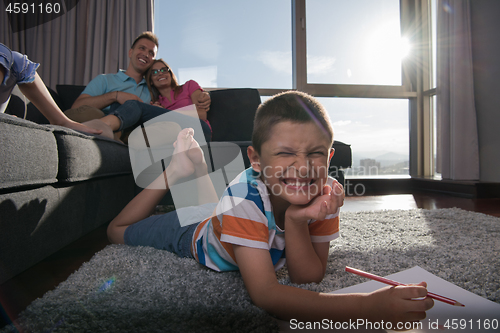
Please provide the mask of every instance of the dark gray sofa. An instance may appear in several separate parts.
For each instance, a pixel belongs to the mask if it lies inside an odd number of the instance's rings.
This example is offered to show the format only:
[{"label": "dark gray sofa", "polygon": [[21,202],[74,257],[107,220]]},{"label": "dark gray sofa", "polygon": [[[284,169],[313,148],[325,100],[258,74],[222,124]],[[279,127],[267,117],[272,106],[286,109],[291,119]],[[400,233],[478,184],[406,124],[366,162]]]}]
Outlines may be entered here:
[{"label": "dark gray sofa", "polygon": [[0,134],[2,145],[0,163],[0,284],[101,225],[111,220],[133,197],[135,193],[134,181],[130,169],[127,146],[101,137],[87,135],[58,126],[42,125],[0,113]]},{"label": "dark gray sofa", "polygon": [[[0,113],[0,141],[2,146],[0,157],[0,284],[14,276],[115,217],[140,189],[135,184],[130,163],[128,146],[118,142],[97,136],[89,135],[58,126],[46,125],[46,120],[30,103],[26,120]],[[255,111],[260,102],[259,92],[254,89],[226,89],[211,92],[212,103],[209,117],[214,133],[211,141],[235,142],[241,149],[246,167],[250,166],[245,152],[250,142]],[[332,175],[343,181],[343,173],[338,169],[351,167],[351,153],[350,146],[337,141],[334,145],[336,152],[331,164]],[[62,85],[57,87],[58,92],[50,91],[56,102],[62,110],[67,110],[85,87],[80,86]],[[14,95],[6,112],[24,117],[24,104]],[[172,201],[166,198],[165,203]]]}]

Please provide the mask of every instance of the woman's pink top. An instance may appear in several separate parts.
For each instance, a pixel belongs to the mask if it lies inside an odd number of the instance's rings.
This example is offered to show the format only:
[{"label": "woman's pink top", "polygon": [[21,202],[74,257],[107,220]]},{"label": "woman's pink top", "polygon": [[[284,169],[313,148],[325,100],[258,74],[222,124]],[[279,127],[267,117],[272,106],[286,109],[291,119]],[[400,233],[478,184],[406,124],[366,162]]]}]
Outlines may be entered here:
[{"label": "woman's pink top", "polygon": [[[165,108],[171,110],[175,110],[193,104],[191,97],[192,93],[197,90],[204,91],[195,80],[189,80],[182,86],[182,90],[176,98],[174,98],[174,90],[170,91],[170,97],[171,101],[163,96],[159,96],[159,103]],[[208,120],[204,120],[209,126],[211,130],[210,124]]]},{"label": "woman's pink top", "polygon": [[170,91],[170,102],[168,98],[159,95],[159,101],[161,105],[165,108],[170,110],[174,110],[193,104],[191,97],[192,93],[198,90],[203,91],[199,84],[193,80],[189,80],[182,86],[182,90],[176,98],[174,98],[174,90]]}]

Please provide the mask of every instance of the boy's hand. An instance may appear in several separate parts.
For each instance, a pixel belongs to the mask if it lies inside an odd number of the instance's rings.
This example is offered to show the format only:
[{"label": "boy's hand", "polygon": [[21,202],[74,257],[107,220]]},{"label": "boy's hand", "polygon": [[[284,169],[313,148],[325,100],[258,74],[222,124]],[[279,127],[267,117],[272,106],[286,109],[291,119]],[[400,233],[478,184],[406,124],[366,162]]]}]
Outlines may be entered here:
[{"label": "boy's hand", "polygon": [[344,191],[342,185],[336,181],[333,184],[333,188],[326,184],[319,195],[312,200],[309,204],[301,206],[291,205],[286,212],[286,217],[292,221],[298,223],[307,221],[311,219],[322,220],[328,215],[336,213],[339,208],[343,205],[344,199]]},{"label": "boy's hand", "polygon": [[324,186],[319,195],[314,198],[306,205],[292,205],[288,207],[285,213],[285,241],[287,245],[286,255],[289,274],[291,281],[295,283],[307,283],[314,282],[319,283],[323,278],[325,273],[329,250],[329,242],[312,242],[309,234],[308,221],[312,219],[319,221],[324,220],[329,215],[336,213],[343,204],[344,195],[342,186],[337,182],[333,182],[333,189],[328,185]]},{"label": "boy's hand", "polygon": [[426,283],[423,282],[417,285],[399,286],[396,287],[392,286],[385,287],[368,294],[366,300],[363,304],[368,313],[379,320],[389,321],[393,323],[402,322],[412,322],[422,320],[426,317],[426,311],[433,307],[434,302],[431,298],[419,299],[427,295]]}]

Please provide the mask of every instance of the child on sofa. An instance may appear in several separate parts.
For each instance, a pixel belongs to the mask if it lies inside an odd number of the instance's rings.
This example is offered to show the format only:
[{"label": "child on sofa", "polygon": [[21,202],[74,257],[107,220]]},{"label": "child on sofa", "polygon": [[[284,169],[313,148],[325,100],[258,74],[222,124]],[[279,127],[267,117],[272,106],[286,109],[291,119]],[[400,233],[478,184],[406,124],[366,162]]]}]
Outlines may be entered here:
[{"label": "child on sofa", "polygon": [[311,96],[298,92],[286,92],[269,99],[257,109],[251,146],[247,150],[252,167],[244,171],[230,183],[218,204],[204,202],[197,211],[200,222],[181,227],[176,212],[147,217],[172,185],[184,177],[195,173],[204,192],[211,188],[202,151],[193,139],[191,130],[182,130],[177,139],[173,158],[163,174],[132,200],[108,226],[108,237],[112,243],[151,246],[173,252],[183,257],[191,257],[206,266],[217,271],[239,270],[252,301],[258,306],[282,319],[294,319],[307,321],[327,319],[341,321],[358,318],[373,321],[409,322],[425,319],[425,312],[433,306],[433,300],[425,297],[427,293],[425,282],[412,286],[385,287],[369,294],[325,294],[279,284],[275,272],[286,262],[290,279],[294,283],[320,282],[325,275],[330,242],[339,235],[339,207],[343,205],[343,187],[327,174],[329,162],[333,154],[333,131],[324,107]]}]

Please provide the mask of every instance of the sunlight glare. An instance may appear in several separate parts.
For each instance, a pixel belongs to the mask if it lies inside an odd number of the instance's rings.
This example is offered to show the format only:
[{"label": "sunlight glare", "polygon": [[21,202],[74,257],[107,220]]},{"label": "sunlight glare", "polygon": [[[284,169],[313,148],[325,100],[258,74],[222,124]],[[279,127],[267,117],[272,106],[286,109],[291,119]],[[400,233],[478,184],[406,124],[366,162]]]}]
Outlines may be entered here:
[{"label": "sunlight glare", "polygon": [[408,38],[403,37],[400,39],[399,46],[400,58],[403,59],[404,59],[410,54],[412,47],[410,42]]},{"label": "sunlight glare", "polygon": [[410,54],[411,46],[409,39],[405,37],[401,37],[398,31],[399,28],[395,29],[396,24],[389,22],[380,26],[379,29],[374,30],[372,34],[368,36],[366,47],[367,56],[377,63],[389,64],[395,61],[400,61]]}]

